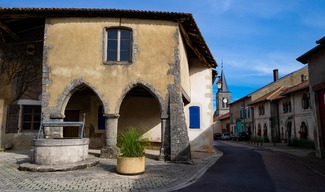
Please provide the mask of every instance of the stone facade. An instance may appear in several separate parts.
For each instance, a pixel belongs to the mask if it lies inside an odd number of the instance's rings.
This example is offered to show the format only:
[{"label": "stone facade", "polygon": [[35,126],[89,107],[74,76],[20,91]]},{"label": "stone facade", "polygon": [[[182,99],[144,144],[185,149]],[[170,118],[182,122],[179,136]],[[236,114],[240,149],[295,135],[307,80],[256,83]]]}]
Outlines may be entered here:
[{"label": "stone facade", "polygon": [[[102,148],[102,157],[113,157],[117,155],[117,134],[131,126],[137,127],[140,133],[151,141],[154,145],[158,144],[161,152],[160,157],[167,160],[186,162],[191,160],[191,150],[206,151],[213,149],[212,132],[212,85],[213,77],[211,68],[216,67],[216,63],[207,47],[200,45],[205,44],[202,34],[192,36],[193,25],[198,33],[192,14],[151,12],[151,16],[141,11],[120,11],[118,15],[112,10],[78,10],[62,9],[62,12],[52,12],[51,18],[46,16],[47,12],[54,11],[45,9],[32,10],[26,9],[33,12],[28,16],[32,17],[36,14],[45,20],[44,25],[43,45],[42,88],[40,99],[36,99],[41,105],[43,121],[80,121],[84,113],[86,118],[85,137],[89,138],[91,148]],[[131,57],[129,61],[115,62],[107,61],[108,50],[107,46],[109,29],[125,29],[131,32]],[[69,137],[77,134],[78,130],[59,127],[55,129],[49,127],[46,131],[49,137]],[[190,110],[191,106],[200,107],[200,125],[193,130],[190,126],[191,118]],[[4,13],[9,15],[13,9],[3,9]],[[8,105],[4,104],[0,111],[5,111]],[[18,123],[17,127],[23,127],[22,123]],[[36,131],[30,131],[31,135],[35,135]],[[182,22],[178,22],[180,18],[185,18]],[[19,12],[12,13],[16,16]],[[61,17],[63,11],[65,17]]]},{"label": "stone facade", "polygon": [[325,69],[324,65],[325,61],[325,47],[324,49],[325,41],[325,37],[324,37],[317,41],[316,42],[318,45],[304,54],[300,56],[297,60],[304,64],[308,64],[309,72],[309,85],[310,99],[312,114],[312,121],[316,123],[310,128],[315,131],[316,155],[323,158],[325,157],[325,98]]},{"label": "stone facade", "polygon": [[254,115],[254,108],[253,108],[247,104],[250,102],[250,97],[248,96],[240,99],[230,104],[230,132],[231,132],[235,135],[241,132],[246,132],[251,131],[249,132],[254,132],[255,128],[253,123]]}]

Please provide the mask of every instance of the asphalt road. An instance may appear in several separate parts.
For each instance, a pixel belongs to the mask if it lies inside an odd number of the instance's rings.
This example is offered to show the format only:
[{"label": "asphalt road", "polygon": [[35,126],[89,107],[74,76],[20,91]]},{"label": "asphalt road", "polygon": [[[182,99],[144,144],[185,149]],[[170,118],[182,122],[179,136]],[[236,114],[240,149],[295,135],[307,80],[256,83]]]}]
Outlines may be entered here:
[{"label": "asphalt road", "polygon": [[287,192],[292,191],[296,192],[303,191],[301,192],[325,191],[325,178],[319,175],[295,159],[279,152],[274,152],[250,146],[241,145],[233,142],[221,141],[217,141],[215,144],[217,149],[223,152],[224,154],[214,165],[210,167],[206,173],[197,181],[193,184],[178,191],[185,192],[196,192],[201,191],[207,192],[211,191],[216,192],[238,191],[243,192],[271,192],[275,191],[280,192]]}]

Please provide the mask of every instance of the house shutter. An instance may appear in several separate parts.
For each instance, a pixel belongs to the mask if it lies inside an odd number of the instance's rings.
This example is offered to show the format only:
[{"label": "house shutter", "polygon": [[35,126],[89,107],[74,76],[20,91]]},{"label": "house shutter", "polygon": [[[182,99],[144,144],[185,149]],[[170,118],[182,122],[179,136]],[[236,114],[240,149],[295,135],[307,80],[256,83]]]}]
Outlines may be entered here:
[{"label": "house shutter", "polygon": [[9,105],[7,109],[7,114],[6,127],[5,132],[8,133],[16,133],[18,132],[18,128],[19,112],[19,105]]},{"label": "house shutter", "polygon": [[200,128],[200,107],[197,106],[193,106],[189,108],[190,112],[190,128]]}]

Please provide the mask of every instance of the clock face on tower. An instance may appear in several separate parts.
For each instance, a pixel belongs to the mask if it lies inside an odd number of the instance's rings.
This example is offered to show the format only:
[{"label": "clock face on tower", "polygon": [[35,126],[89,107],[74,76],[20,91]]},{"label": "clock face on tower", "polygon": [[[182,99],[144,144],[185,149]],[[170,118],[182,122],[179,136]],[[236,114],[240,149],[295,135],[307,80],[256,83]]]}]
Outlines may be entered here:
[{"label": "clock face on tower", "polygon": [[227,99],[225,97],[223,100],[224,103],[227,103]]}]

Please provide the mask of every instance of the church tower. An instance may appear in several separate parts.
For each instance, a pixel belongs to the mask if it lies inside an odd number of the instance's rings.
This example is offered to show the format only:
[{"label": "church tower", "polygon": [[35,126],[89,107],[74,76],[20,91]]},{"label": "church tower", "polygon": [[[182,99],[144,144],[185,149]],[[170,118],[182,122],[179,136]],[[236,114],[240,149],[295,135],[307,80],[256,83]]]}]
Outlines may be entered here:
[{"label": "church tower", "polygon": [[229,105],[231,101],[231,93],[228,88],[225,75],[223,71],[223,65],[222,63],[221,70],[221,74],[218,79],[217,83],[218,87],[218,90],[216,96],[216,111],[214,116],[217,117],[225,114],[229,112]]}]

